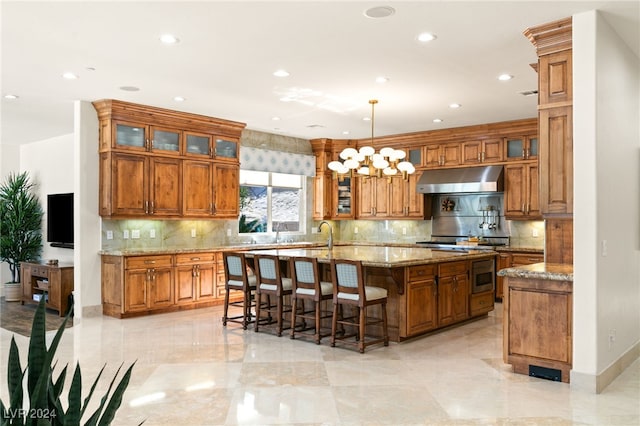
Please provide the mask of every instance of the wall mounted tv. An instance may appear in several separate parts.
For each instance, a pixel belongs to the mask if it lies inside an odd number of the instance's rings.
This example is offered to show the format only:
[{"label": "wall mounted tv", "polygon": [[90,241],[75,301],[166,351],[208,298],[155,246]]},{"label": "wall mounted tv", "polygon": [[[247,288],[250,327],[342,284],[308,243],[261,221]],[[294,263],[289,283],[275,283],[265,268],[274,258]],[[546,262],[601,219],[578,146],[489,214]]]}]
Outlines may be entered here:
[{"label": "wall mounted tv", "polygon": [[62,194],[48,194],[47,199],[47,209],[46,213],[47,219],[47,240],[52,247],[74,248],[74,212],[73,193],[64,193]]}]

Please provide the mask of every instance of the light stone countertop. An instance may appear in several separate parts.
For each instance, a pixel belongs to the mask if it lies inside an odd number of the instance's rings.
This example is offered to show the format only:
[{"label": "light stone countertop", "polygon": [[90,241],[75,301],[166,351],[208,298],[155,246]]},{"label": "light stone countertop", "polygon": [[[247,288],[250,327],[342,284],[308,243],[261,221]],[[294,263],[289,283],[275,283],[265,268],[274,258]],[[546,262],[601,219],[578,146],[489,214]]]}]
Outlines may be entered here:
[{"label": "light stone countertop", "polygon": [[545,262],[503,269],[498,272],[498,276],[507,277],[561,281],[573,282],[573,264],[565,264],[543,263]]},{"label": "light stone countertop", "polygon": [[540,254],[544,254],[544,248],[528,246],[522,245],[518,243],[511,243],[510,245],[504,246],[497,246],[496,249],[499,252],[522,252]]},{"label": "light stone countertop", "polygon": [[480,250],[458,251],[444,251],[413,247],[361,245],[345,245],[335,246],[330,251],[327,247],[319,248],[301,248],[287,249],[253,250],[245,252],[248,257],[257,254],[275,255],[283,259],[294,257],[316,257],[320,263],[328,263],[331,259],[360,260],[364,266],[388,268],[410,266],[478,258],[485,258],[498,255],[495,251]]}]

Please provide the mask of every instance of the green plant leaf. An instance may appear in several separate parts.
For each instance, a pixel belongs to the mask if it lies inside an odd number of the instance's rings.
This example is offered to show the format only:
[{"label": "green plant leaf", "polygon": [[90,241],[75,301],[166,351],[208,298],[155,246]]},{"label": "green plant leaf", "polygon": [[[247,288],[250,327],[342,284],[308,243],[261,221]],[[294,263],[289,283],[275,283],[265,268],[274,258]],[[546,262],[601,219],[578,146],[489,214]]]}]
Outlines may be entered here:
[{"label": "green plant leaf", "polygon": [[9,354],[8,363],[7,379],[8,387],[10,408],[18,407],[22,407],[23,391],[22,383],[24,376],[21,366],[18,348],[14,337],[12,337]]},{"label": "green plant leaf", "polygon": [[[120,407],[125,390],[128,386],[135,362],[127,369],[127,370],[114,391],[110,399],[98,424],[98,426],[106,426],[110,425],[114,418],[118,408]],[[119,367],[118,371],[120,371]]]},{"label": "green plant leaf", "polygon": [[82,389],[82,380],[79,362],[76,366],[68,395],[68,408],[65,416],[63,426],[75,426],[80,424],[82,403],[81,397]]},{"label": "green plant leaf", "polygon": [[92,397],[98,382],[106,366],[106,363],[101,369],[98,374],[92,385],[89,393],[85,399],[83,405],[81,412],[81,417],[85,415],[84,414]]}]

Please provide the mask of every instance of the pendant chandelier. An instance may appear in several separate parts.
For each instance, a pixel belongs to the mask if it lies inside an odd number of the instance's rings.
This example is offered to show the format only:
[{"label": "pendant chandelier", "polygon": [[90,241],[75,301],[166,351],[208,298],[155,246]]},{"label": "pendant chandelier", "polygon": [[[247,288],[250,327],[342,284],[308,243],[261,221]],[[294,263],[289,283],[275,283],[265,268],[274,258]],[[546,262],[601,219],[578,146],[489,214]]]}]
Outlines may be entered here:
[{"label": "pendant chandelier", "polygon": [[[415,173],[415,168],[411,162],[405,161],[406,155],[405,151],[387,147],[381,148],[377,154],[373,146],[363,146],[358,149],[347,147],[338,155],[342,161],[332,161],[328,164],[328,168],[333,171],[334,176],[342,179],[347,176],[352,177],[379,178],[386,177],[390,184],[393,177],[401,177],[405,180],[408,180],[408,175]],[[374,108],[378,101],[376,100],[370,100],[371,108],[371,145],[374,145]]]}]

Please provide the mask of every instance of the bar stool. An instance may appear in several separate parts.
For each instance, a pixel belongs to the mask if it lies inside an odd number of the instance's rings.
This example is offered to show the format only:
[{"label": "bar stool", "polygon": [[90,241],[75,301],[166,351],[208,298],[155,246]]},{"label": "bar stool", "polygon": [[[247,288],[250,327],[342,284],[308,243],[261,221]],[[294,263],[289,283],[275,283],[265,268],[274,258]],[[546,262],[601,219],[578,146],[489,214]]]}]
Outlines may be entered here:
[{"label": "bar stool", "polygon": [[[224,267],[225,273],[225,286],[224,311],[222,319],[223,326],[227,326],[227,322],[241,323],[245,331],[248,325],[256,320],[252,319],[251,308],[255,306],[255,300],[254,293],[256,290],[257,279],[255,275],[249,275],[247,271],[247,265],[244,253],[232,252],[223,252]],[[243,311],[241,315],[230,317],[228,315],[228,306],[241,307]],[[230,303],[230,295],[231,291],[242,291],[244,299]]]},{"label": "bar stool", "polygon": [[[290,270],[292,274],[292,312],[291,321],[293,325],[291,328],[291,339],[295,339],[296,333],[309,335],[313,337],[316,344],[320,344],[321,339],[331,335],[329,328],[325,328],[325,332],[323,334],[321,323],[323,319],[327,319],[331,317],[331,311],[322,311],[322,302],[331,299],[333,294],[333,283],[320,281],[318,262],[316,258],[306,257],[292,257],[290,260]],[[306,310],[304,306],[304,300],[311,302],[312,309]],[[297,319],[302,319],[302,325],[297,324]],[[302,306],[298,309],[298,301],[302,302]],[[311,326],[307,324],[307,320],[311,322]]]},{"label": "bar stool", "polygon": [[[254,256],[256,277],[257,277],[256,296],[256,314],[255,331],[258,332],[260,324],[273,324],[273,315],[275,314],[276,333],[279,338],[282,334],[283,329],[284,313],[291,313],[291,305],[285,305],[284,297],[292,295],[292,278],[282,277],[279,260],[278,256],[263,254]],[[267,319],[261,318],[261,311],[265,311],[269,314]],[[266,303],[263,299],[264,295],[267,299]]]},{"label": "bar stool", "polygon": [[[386,310],[387,298],[387,290],[383,288],[364,285],[362,261],[342,260],[332,259],[330,265],[333,284],[333,311],[332,318],[331,347],[335,346],[337,338],[349,344],[356,345],[360,353],[364,353],[366,347],[381,342],[388,346],[387,314]],[[382,336],[375,337],[366,335],[366,327],[382,324]],[[374,305],[381,305],[381,318],[367,316],[367,309]],[[355,332],[351,334],[345,334],[337,337],[337,325],[355,327]],[[351,306],[355,313],[351,316],[338,316],[339,308],[344,305]],[[347,339],[355,336],[355,341],[351,342]]]}]

